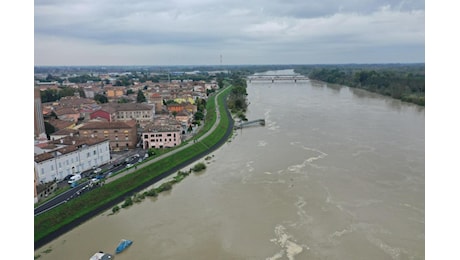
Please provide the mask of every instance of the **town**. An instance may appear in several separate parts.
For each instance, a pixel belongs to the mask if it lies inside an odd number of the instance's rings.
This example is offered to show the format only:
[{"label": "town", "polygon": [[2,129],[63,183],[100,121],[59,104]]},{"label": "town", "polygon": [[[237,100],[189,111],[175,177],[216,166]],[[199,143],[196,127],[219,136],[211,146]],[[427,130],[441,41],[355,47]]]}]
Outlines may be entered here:
[{"label": "town", "polygon": [[[201,125],[206,113],[205,108],[208,95],[222,86],[222,75],[227,72],[218,71],[202,72],[198,71],[165,73],[120,71],[103,73],[99,72],[83,73],[35,73],[34,101],[34,202],[38,203],[53,194],[60,184],[72,184],[80,180],[80,173],[98,173],[104,165],[112,165],[126,164],[131,155],[142,153],[146,156],[155,154],[155,150],[163,150],[181,145],[181,143],[194,137]],[[142,161],[141,157],[136,163]]]}]

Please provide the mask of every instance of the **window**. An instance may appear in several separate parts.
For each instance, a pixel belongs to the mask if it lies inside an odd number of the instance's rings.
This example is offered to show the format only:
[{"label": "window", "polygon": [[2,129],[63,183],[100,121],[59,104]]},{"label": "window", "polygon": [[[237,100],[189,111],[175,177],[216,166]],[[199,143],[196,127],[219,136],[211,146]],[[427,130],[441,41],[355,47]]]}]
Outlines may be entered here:
[{"label": "window", "polygon": [[96,155],[96,150],[94,150],[93,153],[93,155]]},{"label": "window", "polygon": [[87,152],[87,158],[91,157],[90,156],[90,152]]}]

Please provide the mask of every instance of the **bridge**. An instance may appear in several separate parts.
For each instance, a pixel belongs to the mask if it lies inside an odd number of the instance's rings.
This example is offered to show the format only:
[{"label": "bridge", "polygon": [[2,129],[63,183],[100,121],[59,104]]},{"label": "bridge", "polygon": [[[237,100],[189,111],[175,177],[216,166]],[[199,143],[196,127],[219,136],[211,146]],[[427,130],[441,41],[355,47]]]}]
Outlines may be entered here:
[{"label": "bridge", "polygon": [[251,75],[253,76],[248,76],[247,79],[250,83],[254,81],[257,82],[266,82],[266,81],[274,83],[276,81],[291,81],[295,82],[300,81],[308,81],[309,79],[308,77],[301,75]]},{"label": "bridge", "polygon": [[258,119],[256,120],[248,121],[237,124],[233,127],[236,129],[241,129],[245,127],[260,126],[265,126],[265,119]]}]

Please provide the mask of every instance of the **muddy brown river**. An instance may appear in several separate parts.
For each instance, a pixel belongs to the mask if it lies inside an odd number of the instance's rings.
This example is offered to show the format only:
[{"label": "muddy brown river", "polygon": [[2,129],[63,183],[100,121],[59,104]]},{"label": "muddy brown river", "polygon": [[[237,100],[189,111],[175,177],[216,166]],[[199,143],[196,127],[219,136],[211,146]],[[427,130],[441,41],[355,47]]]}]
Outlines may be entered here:
[{"label": "muddy brown river", "polygon": [[[261,259],[265,260],[288,259],[425,259],[425,108],[361,90],[312,81],[292,82],[284,81],[272,82],[248,82],[249,109],[246,115],[249,120],[265,119],[266,124],[237,130],[229,142],[211,154],[212,159],[204,161],[208,168],[200,173],[192,173],[170,191],[132,206],[113,215],[108,211],[90,220],[34,252],[41,259],[89,259],[97,250],[113,253],[120,239],[125,238],[133,240],[132,246],[122,253],[115,256],[115,260],[130,259]],[[293,74],[292,70],[266,73]]]}]

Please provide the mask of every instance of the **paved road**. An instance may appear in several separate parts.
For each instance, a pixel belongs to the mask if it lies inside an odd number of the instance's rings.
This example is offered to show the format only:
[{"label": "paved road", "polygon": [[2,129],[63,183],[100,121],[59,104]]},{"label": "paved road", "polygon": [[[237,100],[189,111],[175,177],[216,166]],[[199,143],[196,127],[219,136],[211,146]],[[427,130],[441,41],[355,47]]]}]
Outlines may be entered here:
[{"label": "paved road", "polygon": [[[77,219],[42,238],[34,243],[34,248],[36,249],[40,247],[72,229],[82,223],[119,203],[121,203],[124,199],[125,194],[101,207]],[[223,138],[204,153],[200,154],[184,163],[175,167],[169,171],[164,173],[138,188],[134,192],[141,190],[166,177],[187,165],[201,158],[215,150],[226,142],[233,130],[233,120],[231,120],[231,115],[227,108],[227,112],[226,112],[230,119],[230,123]],[[150,160],[141,165],[137,165],[139,169],[166,157],[174,154],[183,149],[193,144],[193,142],[190,142],[182,147]],[[222,90],[215,96],[216,104],[216,113],[217,117],[215,123],[209,131],[198,139],[199,142],[214,131],[220,122],[220,116],[219,107],[217,101],[217,97],[222,94]],[[106,183],[136,171],[132,168],[127,171],[116,175],[106,180]],[[227,106],[225,102],[223,106]]]},{"label": "paved road", "polygon": [[[108,183],[124,176],[128,174],[130,174],[138,170],[156,162],[162,159],[172,155],[194,144],[194,142],[189,142],[189,143],[174,150],[142,163],[137,165],[137,169],[133,167],[106,180],[106,183]],[[199,138],[198,137],[197,142],[201,141],[214,131],[216,129],[220,122],[220,113],[219,109],[216,105],[216,121],[209,131],[208,131],[203,135]],[[219,95],[221,95],[222,91],[221,91],[214,97],[215,99],[215,104],[217,104],[217,99]]]}]

